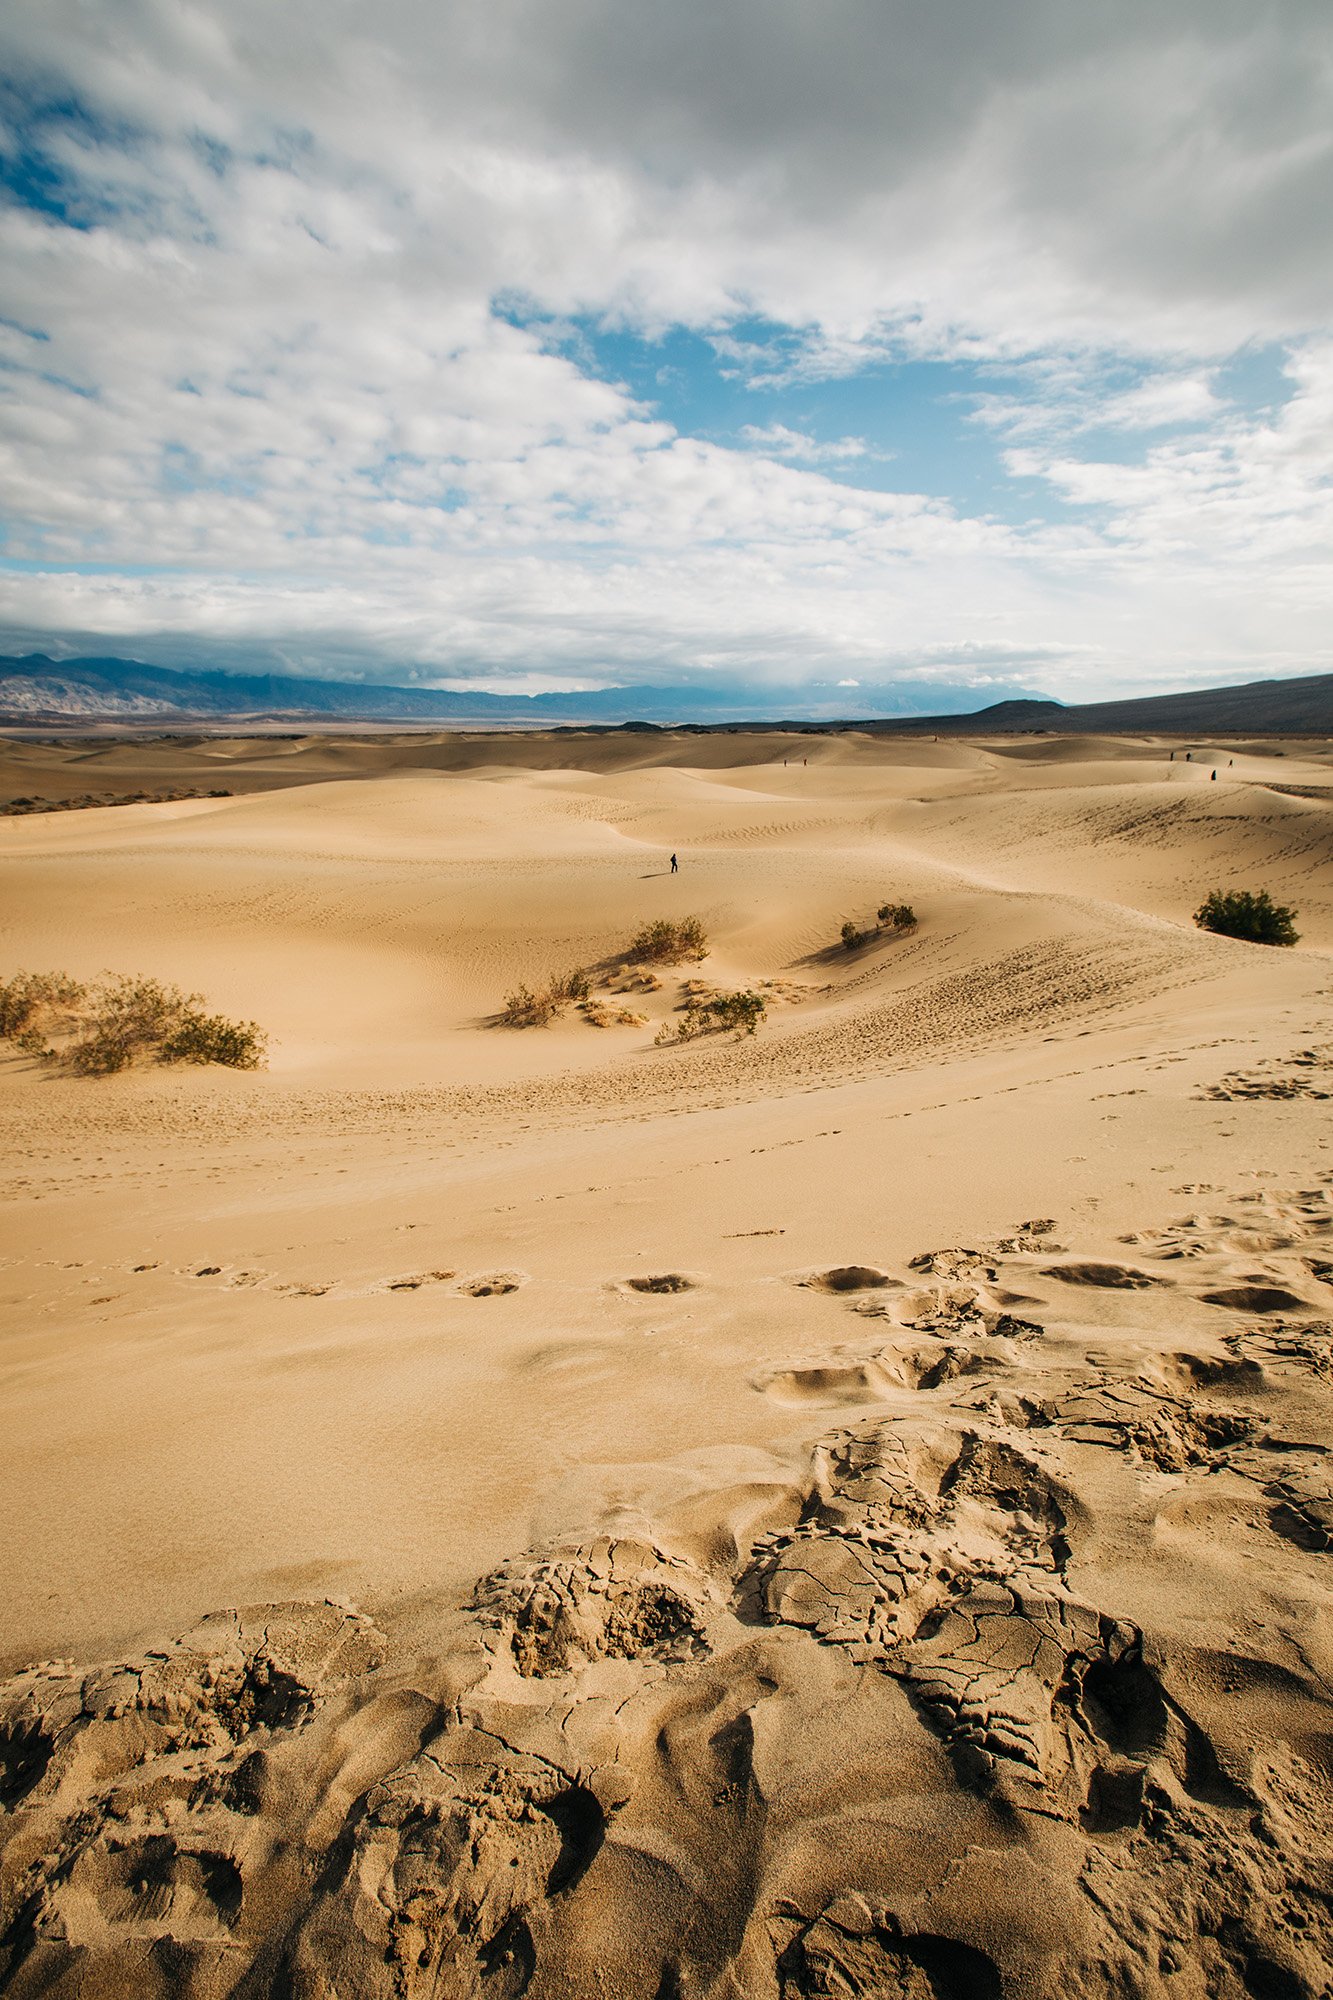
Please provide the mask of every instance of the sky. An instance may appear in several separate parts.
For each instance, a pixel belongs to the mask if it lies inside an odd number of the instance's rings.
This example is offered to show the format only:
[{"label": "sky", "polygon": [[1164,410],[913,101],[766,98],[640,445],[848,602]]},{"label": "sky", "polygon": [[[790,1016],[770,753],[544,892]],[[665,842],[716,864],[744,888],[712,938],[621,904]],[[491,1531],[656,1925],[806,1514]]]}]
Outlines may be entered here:
[{"label": "sky", "polygon": [[964,683],[991,700],[1020,687],[1072,701],[1328,670],[1333,604],[1333,17],[1327,0],[1109,0],[670,0],[49,0],[4,12],[0,55],[0,647],[505,691],[707,681],[821,689]]}]

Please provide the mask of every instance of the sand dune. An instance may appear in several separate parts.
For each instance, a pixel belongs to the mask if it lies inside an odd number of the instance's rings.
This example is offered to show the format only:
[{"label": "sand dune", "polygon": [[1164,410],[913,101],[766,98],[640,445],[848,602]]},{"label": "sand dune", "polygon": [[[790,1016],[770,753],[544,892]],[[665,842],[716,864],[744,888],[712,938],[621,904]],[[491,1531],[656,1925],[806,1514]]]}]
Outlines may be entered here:
[{"label": "sand dune", "polygon": [[[1216,746],[1218,777],[1149,740],[583,736],[215,740],[2,746],[0,795],[225,785],[233,796],[0,819],[4,967],[152,972],[270,1030],[267,1072],[148,1068],[100,1080],[56,1076],[16,1051],[0,1060],[5,1156],[4,1370],[8,1407],[0,1706],[0,1972],[13,1994],[705,1996],[1312,1996],[1328,1992],[1333,1542],[1333,754],[1326,745]],[[493,1018],[508,989],[578,962],[609,982],[641,922],[698,914],[713,950],[626,993],[642,1024],[503,1030]],[[1199,933],[1189,919],[1205,890],[1258,885],[1299,909],[1300,946],[1277,952]],[[695,975],[722,989],[774,982],[760,1033],[655,1047]],[[917,928],[844,951],[838,929],[909,901]]]}]

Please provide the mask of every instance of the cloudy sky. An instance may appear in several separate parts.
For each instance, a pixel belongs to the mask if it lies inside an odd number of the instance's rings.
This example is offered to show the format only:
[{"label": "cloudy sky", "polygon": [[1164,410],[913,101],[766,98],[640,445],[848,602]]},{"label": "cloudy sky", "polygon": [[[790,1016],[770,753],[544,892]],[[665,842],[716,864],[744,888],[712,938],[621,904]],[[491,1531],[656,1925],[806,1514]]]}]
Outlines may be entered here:
[{"label": "cloudy sky", "polygon": [[901,679],[1037,687],[1070,699],[1329,669],[1333,573],[1333,14],[1326,0],[1004,0],[104,0],[9,8],[0,44],[0,619],[5,649],[112,650],[160,661],[522,689],[697,679],[863,685]]}]

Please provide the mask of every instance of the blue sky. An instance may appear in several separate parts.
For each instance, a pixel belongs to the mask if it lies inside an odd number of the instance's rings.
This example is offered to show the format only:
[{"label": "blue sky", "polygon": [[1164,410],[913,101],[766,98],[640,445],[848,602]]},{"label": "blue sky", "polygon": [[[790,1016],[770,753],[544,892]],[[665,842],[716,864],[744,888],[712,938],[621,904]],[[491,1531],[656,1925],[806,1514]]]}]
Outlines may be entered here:
[{"label": "blue sky", "polygon": [[125,0],[113,17],[55,0],[6,19],[0,68],[0,645],[500,688],[698,680],[780,685],[1041,687],[1069,699],[1328,669],[1333,484],[1333,20],[1316,0],[1255,14],[1221,0],[1077,11],[1051,0],[924,9],[905,0],[833,0],[819,11],[767,0],[652,8],[635,0],[497,0],[481,15],[387,0],[371,15],[325,12],[313,41],[300,11],[243,0]]}]

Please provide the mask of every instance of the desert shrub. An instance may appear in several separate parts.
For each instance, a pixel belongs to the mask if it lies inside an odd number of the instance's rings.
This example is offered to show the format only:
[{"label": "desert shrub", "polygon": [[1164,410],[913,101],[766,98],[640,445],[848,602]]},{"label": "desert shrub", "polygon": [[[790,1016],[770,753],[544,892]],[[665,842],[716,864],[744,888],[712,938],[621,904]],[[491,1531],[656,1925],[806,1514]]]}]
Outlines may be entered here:
[{"label": "desert shrub", "polygon": [[499,1019],[503,1025],[515,1028],[522,1028],[546,1025],[560,1013],[561,1004],[548,989],[533,990],[524,984],[513,990],[505,996]]},{"label": "desert shrub", "polygon": [[267,1039],[256,1023],[231,1021],[220,1015],[207,1015],[187,1008],[161,1045],[159,1060],[168,1063],[216,1064],[237,1069],[256,1069],[262,1066],[266,1053]]},{"label": "desert shrub", "polygon": [[860,929],[853,921],[847,920],[842,924],[840,934],[843,947],[849,951],[854,950],[865,943],[867,934]]},{"label": "desert shrub", "polygon": [[880,927],[901,930],[913,928],[917,921],[913,907],[906,904],[893,905],[885,904],[877,911],[877,921]]},{"label": "desert shrub", "polygon": [[562,974],[551,974],[548,978],[548,990],[552,998],[560,1005],[587,1000],[593,988],[590,973],[583,968],[575,967]]},{"label": "desert shrub", "polygon": [[688,1041],[704,1034],[733,1030],[740,1034],[753,1035],[757,1027],[766,1017],[766,1003],[761,995],[748,989],[731,993],[718,993],[707,999],[690,1000],[677,1024],[665,1023],[654,1039],[658,1045]]},{"label": "desert shrub", "polygon": [[142,1057],[168,1063],[183,1061],[247,1068],[261,1067],[266,1051],[265,1037],[255,1024],[202,1013],[202,999],[150,978],[108,975],[88,988],[63,974],[19,975],[0,988],[0,1028],[26,1052],[80,1075],[109,1075],[125,1069]]},{"label": "desert shrub", "polygon": [[592,991],[591,975],[585,969],[576,967],[562,973],[549,975],[545,986],[535,989],[523,984],[506,995],[498,1018],[502,1025],[515,1028],[543,1026],[560,1016],[566,1006],[572,1003],[586,1004]]},{"label": "desert shrub", "polygon": [[660,918],[644,926],[631,942],[626,956],[633,961],[653,963],[675,963],[685,960],[701,960],[708,954],[709,946],[706,934],[698,917],[689,916],[678,920]]},{"label": "desert shrub", "polygon": [[198,1007],[202,996],[182,994],[178,989],[147,977],[118,976],[102,980],[90,991],[76,1040],[60,1052],[61,1061],[80,1075],[106,1075],[125,1069],[139,1056],[159,1052],[189,1011]]},{"label": "desert shrub", "polygon": [[1230,891],[1214,890],[1194,914],[1195,925],[1215,933],[1247,941],[1276,946],[1292,946],[1298,941],[1299,933],[1294,929],[1295,909],[1272,903],[1267,891]]},{"label": "desert shrub", "polygon": [[40,1024],[52,1016],[67,1013],[82,1000],[85,990],[81,983],[59,972],[39,974],[19,972],[6,982],[0,982],[0,1038],[18,1040],[39,1030]]}]

